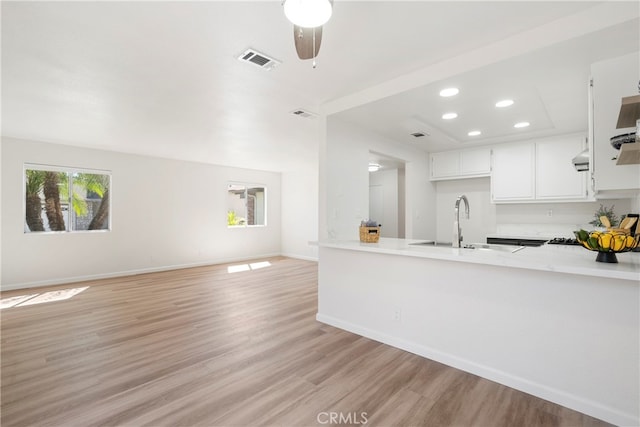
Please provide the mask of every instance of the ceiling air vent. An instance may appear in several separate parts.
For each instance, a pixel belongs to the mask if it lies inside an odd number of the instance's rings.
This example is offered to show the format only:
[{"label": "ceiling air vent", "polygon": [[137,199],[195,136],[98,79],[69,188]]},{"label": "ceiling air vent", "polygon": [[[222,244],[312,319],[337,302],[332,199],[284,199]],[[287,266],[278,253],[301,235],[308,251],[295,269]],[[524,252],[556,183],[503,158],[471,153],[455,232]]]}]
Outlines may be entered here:
[{"label": "ceiling air vent", "polygon": [[291,110],[291,114],[301,117],[306,118],[313,118],[317,117],[317,114],[301,109],[297,109],[292,111]]},{"label": "ceiling air vent", "polygon": [[248,48],[236,58],[241,61],[250,63],[259,67],[263,69],[270,70],[274,68],[282,62],[279,61],[253,49]]}]

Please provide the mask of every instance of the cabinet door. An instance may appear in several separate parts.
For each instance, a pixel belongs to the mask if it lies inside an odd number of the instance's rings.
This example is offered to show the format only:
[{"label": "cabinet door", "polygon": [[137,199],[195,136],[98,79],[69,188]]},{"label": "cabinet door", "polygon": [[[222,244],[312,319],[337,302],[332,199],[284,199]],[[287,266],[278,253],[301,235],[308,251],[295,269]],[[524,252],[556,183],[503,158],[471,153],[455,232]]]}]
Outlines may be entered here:
[{"label": "cabinet door", "polygon": [[613,148],[610,143],[610,138],[622,134],[634,132],[636,127],[616,129],[622,98],[638,94],[638,77],[640,73],[640,66],[639,55],[636,53],[592,64],[591,69],[593,80],[592,94],[593,98],[592,122],[594,161],[591,166],[594,177],[596,191],[636,190],[640,189],[640,165],[617,165],[613,158],[619,156],[619,151]]},{"label": "cabinet door", "polygon": [[458,176],[460,169],[460,158],[459,151],[451,151],[447,152],[431,153],[431,178],[442,178]]},{"label": "cabinet door", "polygon": [[488,148],[484,148],[480,149],[464,150],[460,152],[460,175],[473,175],[478,176],[490,174],[491,166],[491,150]]},{"label": "cabinet door", "polygon": [[492,200],[495,202],[503,202],[525,200],[533,200],[535,196],[534,163],[535,165],[535,146],[532,142],[523,144],[511,144],[497,147],[493,149],[492,161],[491,186]]},{"label": "cabinet door", "polygon": [[536,142],[536,199],[586,199],[586,187],[588,172],[577,172],[572,163],[573,158],[587,147],[583,138],[578,136],[570,138],[555,139]]}]

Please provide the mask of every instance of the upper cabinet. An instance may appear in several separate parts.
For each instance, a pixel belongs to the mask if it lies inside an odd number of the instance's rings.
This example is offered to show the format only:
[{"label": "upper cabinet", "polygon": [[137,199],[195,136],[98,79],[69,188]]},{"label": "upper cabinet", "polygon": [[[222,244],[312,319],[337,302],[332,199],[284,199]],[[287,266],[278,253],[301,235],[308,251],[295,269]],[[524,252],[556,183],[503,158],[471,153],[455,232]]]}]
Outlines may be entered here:
[{"label": "upper cabinet", "polygon": [[431,166],[431,171],[430,178],[432,181],[439,180],[443,180],[469,178],[489,176],[491,172],[491,153],[489,148],[472,148],[474,149],[459,150],[434,153],[430,154]]},{"label": "upper cabinet", "polygon": [[583,200],[587,198],[587,188],[588,172],[577,172],[571,160],[586,147],[586,141],[583,135],[538,141],[535,143],[536,151],[536,163],[535,184],[536,198],[547,200]]},{"label": "upper cabinet", "polygon": [[593,161],[590,167],[593,178],[596,197],[605,196],[607,192],[627,191],[640,189],[640,165],[635,164],[627,165],[617,165],[614,159],[621,153],[610,145],[610,138],[625,133],[635,132],[635,127],[616,129],[622,98],[637,95],[640,75],[640,52],[592,64],[591,69],[592,80],[590,110],[590,149],[592,153]]},{"label": "upper cabinet", "polygon": [[529,142],[517,144],[507,144],[493,148],[493,168],[491,178],[491,189],[492,201],[497,202],[526,201],[535,200],[535,181],[534,177],[535,169],[535,144]]},{"label": "upper cabinet", "polygon": [[575,155],[586,148],[585,136],[579,135],[564,136],[512,144],[497,145],[493,150],[491,185],[491,191],[492,201],[496,203],[570,201],[587,200],[587,186],[588,174],[584,172],[577,172],[573,166],[572,159]]}]

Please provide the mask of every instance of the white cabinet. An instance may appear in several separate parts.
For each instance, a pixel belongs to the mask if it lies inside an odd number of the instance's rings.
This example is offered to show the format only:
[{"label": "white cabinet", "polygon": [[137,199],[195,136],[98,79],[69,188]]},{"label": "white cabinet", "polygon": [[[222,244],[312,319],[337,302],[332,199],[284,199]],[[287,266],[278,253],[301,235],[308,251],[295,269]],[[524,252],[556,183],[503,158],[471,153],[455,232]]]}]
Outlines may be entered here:
[{"label": "white cabinet", "polygon": [[587,196],[587,186],[588,172],[577,172],[571,160],[575,156],[586,148],[586,143],[583,137],[574,137],[570,138],[545,140],[536,143],[536,156],[535,191],[537,199],[553,200],[557,199],[564,200],[578,199],[583,201]]},{"label": "white cabinet", "polygon": [[495,202],[502,202],[532,200],[535,198],[535,183],[534,179],[535,165],[535,147],[534,143],[522,143],[499,146],[493,149],[493,165],[491,179],[491,188],[492,200]]},{"label": "white cabinet", "polygon": [[460,156],[458,151],[449,151],[431,154],[431,179],[448,179],[459,176],[460,170]]},{"label": "white cabinet", "polygon": [[489,147],[441,152],[431,154],[431,174],[430,179],[435,180],[456,179],[489,176],[491,171],[491,152]]},{"label": "white cabinet", "polygon": [[572,158],[587,147],[584,136],[578,134],[526,142],[500,145],[493,149],[493,161],[491,181],[492,201],[496,203],[525,202],[541,202],[587,200],[587,187],[588,173],[576,171],[572,163]]},{"label": "white cabinet", "polygon": [[590,168],[593,175],[596,197],[603,196],[603,192],[627,191],[640,189],[640,165],[616,165],[616,161],[611,159],[619,155],[619,151],[614,149],[610,143],[610,138],[621,134],[634,132],[635,128],[616,129],[618,116],[622,97],[632,96],[638,94],[638,77],[640,73],[640,52],[635,53],[617,58],[592,64],[591,68],[592,82],[591,124],[592,139],[593,163]]},{"label": "white cabinet", "polygon": [[477,176],[488,176],[491,171],[491,152],[489,148],[484,148],[480,149],[470,149],[461,151],[460,162],[461,175],[466,176],[470,175]]}]

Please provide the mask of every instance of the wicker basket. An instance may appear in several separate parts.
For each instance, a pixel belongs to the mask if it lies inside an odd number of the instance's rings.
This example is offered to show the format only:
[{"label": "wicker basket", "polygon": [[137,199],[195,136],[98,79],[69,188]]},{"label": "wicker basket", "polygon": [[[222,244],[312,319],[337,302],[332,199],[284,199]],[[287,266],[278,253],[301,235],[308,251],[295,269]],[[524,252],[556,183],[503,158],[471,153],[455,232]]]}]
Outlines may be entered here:
[{"label": "wicker basket", "polygon": [[380,227],[370,227],[360,226],[359,233],[360,241],[366,243],[376,243],[379,241],[380,233]]}]

